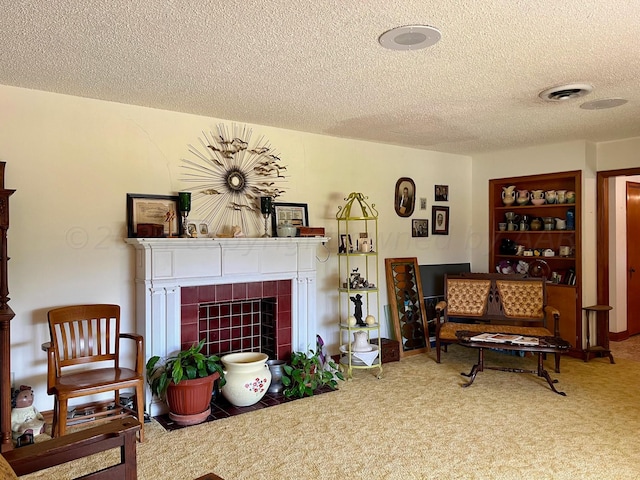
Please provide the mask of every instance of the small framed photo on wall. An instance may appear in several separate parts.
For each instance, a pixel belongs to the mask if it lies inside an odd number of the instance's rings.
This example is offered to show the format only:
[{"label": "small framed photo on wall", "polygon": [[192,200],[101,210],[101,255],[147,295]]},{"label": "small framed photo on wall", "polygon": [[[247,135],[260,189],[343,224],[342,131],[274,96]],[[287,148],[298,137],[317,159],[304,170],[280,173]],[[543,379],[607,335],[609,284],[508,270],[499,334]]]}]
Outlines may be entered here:
[{"label": "small framed photo on wall", "polygon": [[449,207],[437,206],[432,206],[432,235],[449,235]]},{"label": "small framed photo on wall", "polygon": [[447,201],[449,200],[449,196],[448,185],[435,185],[435,201]]},{"label": "small framed photo on wall", "polygon": [[412,237],[428,237],[428,219],[412,219]]}]

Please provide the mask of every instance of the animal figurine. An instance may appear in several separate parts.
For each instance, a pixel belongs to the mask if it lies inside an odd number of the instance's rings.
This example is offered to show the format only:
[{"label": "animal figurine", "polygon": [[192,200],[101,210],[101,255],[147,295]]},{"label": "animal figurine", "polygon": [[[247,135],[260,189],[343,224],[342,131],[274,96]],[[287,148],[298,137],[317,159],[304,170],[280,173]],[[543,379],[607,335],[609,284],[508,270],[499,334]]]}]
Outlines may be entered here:
[{"label": "animal figurine", "polygon": [[34,396],[31,386],[21,385],[19,389],[14,391],[12,395],[11,427],[13,439],[17,441],[18,446],[33,443],[33,437],[45,432],[45,420],[41,413],[33,406]]}]

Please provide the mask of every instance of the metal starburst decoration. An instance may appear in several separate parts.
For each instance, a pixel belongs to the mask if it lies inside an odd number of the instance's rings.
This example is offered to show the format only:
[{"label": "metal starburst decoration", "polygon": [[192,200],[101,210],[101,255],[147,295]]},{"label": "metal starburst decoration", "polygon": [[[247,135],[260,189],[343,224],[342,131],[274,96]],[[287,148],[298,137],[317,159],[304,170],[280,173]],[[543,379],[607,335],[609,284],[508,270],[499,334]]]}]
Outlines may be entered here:
[{"label": "metal starburst decoration", "polygon": [[192,159],[182,159],[185,172],[182,180],[191,185],[186,190],[192,192],[192,202],[195,217],[201,219],[209,225],[209,229],[214,235],[239,225],[246,236],[260,231],[262,220],[260,208],[260,197],[270,197],[274,200],[285,192],[281,185],[286,182],[286,167],[275,151],[263,137],[251,146],[252,130],[244,126],[232,125],[230,132],[225,124],[219,124],[216,132],[203,132],[199,142],[200,146],[189,145],[189,152],[196,158]]}]

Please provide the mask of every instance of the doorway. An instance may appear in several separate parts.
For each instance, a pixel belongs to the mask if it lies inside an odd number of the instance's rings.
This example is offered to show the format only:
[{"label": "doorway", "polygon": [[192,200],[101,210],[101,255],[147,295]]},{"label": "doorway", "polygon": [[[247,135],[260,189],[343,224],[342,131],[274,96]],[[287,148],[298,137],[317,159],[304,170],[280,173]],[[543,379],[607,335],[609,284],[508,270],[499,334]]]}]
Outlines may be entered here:
[{"label": "doorway", "polygon": [[627,242],[626,255],[627,289],[627,329],[630,336],[635,335],[640,333],[640,249],[631,239],[640,239],[640,183],[632,182],[626,182],[626,212]]},{"label": "doorway", "polygon": [[[610,226],[609,211],[609,179],[613,177],[619,177],[640,175],[640,167],[634,168],[597,172],[597,300],[598,304],[609,305],[610,299],[609,285],[610,279],[609,250],[609,230]],[[610,340],[624,340],[629,337],[629,325],[627,322],[627,331],[610,335]]]}]

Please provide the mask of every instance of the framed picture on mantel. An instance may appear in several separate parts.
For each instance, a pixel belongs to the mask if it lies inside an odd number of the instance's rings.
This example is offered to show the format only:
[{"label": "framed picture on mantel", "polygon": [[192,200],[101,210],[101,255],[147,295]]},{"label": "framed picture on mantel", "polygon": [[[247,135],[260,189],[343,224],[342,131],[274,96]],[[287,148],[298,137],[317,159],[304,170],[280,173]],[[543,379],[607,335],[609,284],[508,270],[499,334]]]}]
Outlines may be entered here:
[{"label": "framed picture on mantel", "polygon": [[144,224],[149,225],[162,225],[164,237],[180,236],[181,230],[181,222],[179,221],[178,202],[178,196],[134,194],[127,193],[127,222],[128,238],[138,237],[138,225]]}]

